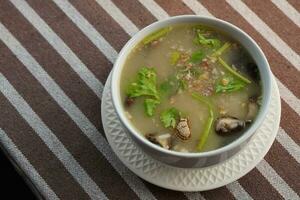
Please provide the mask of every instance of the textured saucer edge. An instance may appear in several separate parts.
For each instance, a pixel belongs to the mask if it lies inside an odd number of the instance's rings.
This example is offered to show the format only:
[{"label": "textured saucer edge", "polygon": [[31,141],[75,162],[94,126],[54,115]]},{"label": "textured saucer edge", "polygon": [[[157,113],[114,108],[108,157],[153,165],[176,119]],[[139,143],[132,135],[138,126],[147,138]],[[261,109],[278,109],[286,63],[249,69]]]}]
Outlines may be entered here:
[{"label": "textured saucer edge", "polygon": [[108,141],[114,152],[123,163],[127,167],[135,174],[147,181],[155,185],[168,189],[179,191],[205,191],[221,187],[234,181],[242,177],[254,168],[263,158],[271,147],[275,139],[279,126],[281,110],[280,99],[278,88],[274,77],[272,83],[271,104],[266,118],[263,123],[243,149],[239,151],[236,155],[223,162],[213,166],[202,168],[198,168],[188,169],[172,167],[155,160],[151,157],[144,153],[124,131],[115,111],[111,99],[110,87],[111,81],[111,74],[107,80],[103,92],[103,96],[101,104],[101,111],[103,127]]}]

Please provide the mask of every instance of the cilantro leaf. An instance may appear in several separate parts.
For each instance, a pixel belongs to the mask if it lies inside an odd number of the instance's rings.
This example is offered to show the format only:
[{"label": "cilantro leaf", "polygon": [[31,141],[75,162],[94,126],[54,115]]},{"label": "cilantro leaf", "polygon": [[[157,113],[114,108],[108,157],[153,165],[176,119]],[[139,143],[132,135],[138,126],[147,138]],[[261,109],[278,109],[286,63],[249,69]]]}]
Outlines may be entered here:
[{"label": "cilantro leaf", "polygon": [[200,49],[198,50],[193,53],[192,54],[190,60],[190,62],[194,63],[198,63],[202,61],[205,56],[204,52]]},{"label": "cilantro leaf", "polygon": [[153,41],[158,39],[164,36],[172,30],[172,27],[165,27],[167,28],[163,28],[149,35],[142,41],[144,45],[146,45],[152,42]]},{"label": "cilantro leaf", "polygon": [[147,115],[151,117],[152,116],[153,116],[155,110],[157,105],[161,102],[160,101],[153,99],[145,99],[144,104],[145,111]]},{"label": "cilantro leaf", "polygon": [[222,66],[229,72],[234,76],[245,83],[249,84],[252,82],[249,79],[238,72],[231,67],[220,57],[218,57],[218,61],[221,65]]},{"label": "cilantro leaf", "polygon": [[137,80],[129,85],[129,87],[127,91],[127,94],[128,96],[134,98],[132,97],[148,96],[152,97],[156,99],[159,99],[159,93],[156,86],[156,75],[157,77],[155,70],[152,68],[144,67],[140,69],[138,73]]},{"label": "cilantro leaf", "polygon": [[175,108],[173,107],[171,108],[166,110],[161,113],[160,118],[161,122],[162,122],[164,127],[167,128],[171,127],[174,128],[175,128],[176,124],[176,121],[179,119],[180,115],[179,111]]},{"label": "cilantro leaf", "polygon": [[[222,78],[222,80],[217,83],[215,90],[216,93],[229,92],[237,91],[245,87],[245,84],[242,82],[233,78],[229,77],[224,77],[226,78]],[[225,83],[227,84],[224,84]]]},{"label": "cilantro leaf", "polygon": [[193,41],[199,44],[210,46],[216,48],[220,47],[221,45],[221,41],[217,39],[211,38],[212,39],[206,38],[199,32],[197,32],[197,38]]}]

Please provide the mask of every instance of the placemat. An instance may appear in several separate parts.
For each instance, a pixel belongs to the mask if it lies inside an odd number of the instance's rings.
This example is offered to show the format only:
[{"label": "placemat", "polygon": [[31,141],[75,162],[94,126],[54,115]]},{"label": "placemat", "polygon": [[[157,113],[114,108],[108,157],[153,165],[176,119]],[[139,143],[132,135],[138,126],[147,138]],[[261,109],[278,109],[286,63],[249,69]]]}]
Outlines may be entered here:
[{"label": "placemat", "polygon": [[[25,178],[31,181],[33,187],[46,199],[190,199],[299,199],[300,191],[300,99],[300,0],[243,0],[222,0],[218,1],[204,0],[96,0],[0,0],[0,138],[1,146],[15,164]],[[103,85],[121,48],[138,30],[155,21],[182,14],[192,14],[212,16],[228,21],[241,28],[256,40],[266,54],[278,84],[282,101],[282,114],[280,128],[274,144],[262,162],[253,170],[242,178],[224,187],[204,192],[184,193],[160,188],[140,179],[125,167],[109,147],[102,128],[100,110]]]}]

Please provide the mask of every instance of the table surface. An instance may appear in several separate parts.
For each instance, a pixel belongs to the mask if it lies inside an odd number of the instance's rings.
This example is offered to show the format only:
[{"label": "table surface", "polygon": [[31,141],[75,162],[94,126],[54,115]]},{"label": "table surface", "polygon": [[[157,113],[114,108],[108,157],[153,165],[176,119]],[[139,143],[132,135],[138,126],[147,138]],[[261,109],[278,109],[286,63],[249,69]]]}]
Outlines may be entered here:
[{"label": "table surface", "polygon": [[[46,0],[1,0],[0,7],[0,136],[1,146],[22,174],[30,181],[32,186],[46,199],[224,199],[299,199],[300,191],[300,150],[299,146],[300,140],[300,55],[300,0],[275,0],[269,1],[249,0],[241,1],[237,0],[217,1],[204,0],[200,3],[195,0],[154,0],[83,0]],[[228,185],[211,191],[190,193],[184,193],[163,189],[146,182],[137,177],[116,159],[105,138],[101,122],[100,109],[102,89],[118,53],[126,42],[140,29],[153,22],[170,16],[195,13],[201,15],[214,16],[228,21],[243,29],[256,40],[268,58],[272,70],[277,79],[282,101],[282,114],[279,132],[273,146],[262,162],[244,177]]]}]

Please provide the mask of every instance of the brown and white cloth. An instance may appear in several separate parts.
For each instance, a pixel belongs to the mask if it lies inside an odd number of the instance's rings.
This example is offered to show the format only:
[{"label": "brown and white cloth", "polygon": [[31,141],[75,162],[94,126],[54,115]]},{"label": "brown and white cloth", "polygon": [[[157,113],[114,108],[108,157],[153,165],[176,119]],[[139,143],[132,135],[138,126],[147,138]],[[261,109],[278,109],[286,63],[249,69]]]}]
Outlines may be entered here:
[{"label": "brown and white cloth", "polygon": [[[300,80],[300,0],[217,0],[181,0],[26,0],[0,0],[0,136],[1,146],[37,191],[46,199],[179,199],[300,199]],[[243,29],[256,40],[266,54],[280,89],[282,106],[282,114],[279,132],[271,149],[262,162],[244,177],[226,186],[211,191],[190,193],[177,192],[160,188],[144,181],[136,176],[120,162],[109,146],[105,138],[101,122],[100,109],[102,89],[118,53],[129,38],[139,30],[152,22],[176,15],[191,14],[214,16],[228,21]]]}]

